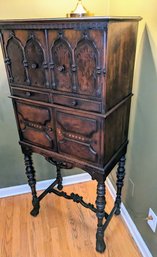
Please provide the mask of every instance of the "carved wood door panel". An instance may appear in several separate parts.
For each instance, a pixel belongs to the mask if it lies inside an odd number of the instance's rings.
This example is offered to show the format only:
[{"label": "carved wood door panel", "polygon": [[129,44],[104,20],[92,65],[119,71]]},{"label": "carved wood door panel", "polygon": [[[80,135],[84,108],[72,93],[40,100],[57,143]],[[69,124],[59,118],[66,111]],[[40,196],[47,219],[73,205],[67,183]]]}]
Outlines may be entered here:
[{"label": "carved wood door panel", "polygon": [[75,50],[75,59],[77,70],[77,90],[79,94],[82,94],[92,96],[97,96],[97,74],[96,70],[98,61],[98,54],[97,50],[92,41],[85,36],[84,38],[79,41]]},{"label": "carved wood door panel", "polygon": [[93,31],[76,30],[60,30],[56,31],[48,31],[48,36],[50,59],[51,83],[51,87],[56,90],[77,94],[81,96],[86,98],[93,97],[101,97],[102,93],[102,88],[104,73],[105,66],[104,53],[104,33],[97,30]]},{"label": "carved wood door panel", "polygon": [[33,33],[27,41],[24,49],[25,51],[27,66],[29,79],[32,86],[43,87],[48,87],[49,85],[49,84],[46,77],[46,70],[48,67],[48,66],[45,55],[45,51],[42,46],[40,42]]},{"label": "carved wood door panel", "polygon": [[46,41],[44,31],[24,31],[17,30],[13,31],[7,31],[3,33],[4,49],[4,53],[6,57],[5,61],[7,66],[8,73],[9,79],[11,83],[20,86],[25,85],[37,87],[49,87],[48,74],[47,52]]},{"label": "carved wood door panel", "polygon": [[4,32],[3,36],[4,34],[5,56],[5,62],[7,67],[9,80],[10,83],[14,83],[18,85],[25,84],[26,84],[27,78],[26,70],[24,66],[24,62],[25,58],[24,53],[24,49],[22,44],[20,40],[16,36],[14,32],[9,32],[11,33],[5,32]]},{"label": "carved wood door panel", "polygon": [[62,33],[63,32],[58,31],[58,33],[54,31],[50,31],[52,32],[49,32],[49,42],[50,60],[51,80],[51,82],[52,88],[61,91],[68,92],[72,92],[72,72],[71,68],[72,64],[72,51],[71,47],[69,43],[64,37]]},{"label": "carved wood door panel", "polygon": [[62,153],[77,158],[91,162],[98,163],[98,157],[100,153],[100,121],[94,117],[86,117],[74,114],[62,112],[63,111],[56,111],[56,119],[57,137],[57,141],[58,149],[59,153]]},{"label": "carved wood door panel", "polygon": [[54,135],[54,125],[50,109],[46,107],[40,107],[42,106],[28,104],[17,101],[15,105],[16,106],[17,114],[17,118],[19,126],[21,140],[37,145],[54,150],[56,149],[56,145]]}]

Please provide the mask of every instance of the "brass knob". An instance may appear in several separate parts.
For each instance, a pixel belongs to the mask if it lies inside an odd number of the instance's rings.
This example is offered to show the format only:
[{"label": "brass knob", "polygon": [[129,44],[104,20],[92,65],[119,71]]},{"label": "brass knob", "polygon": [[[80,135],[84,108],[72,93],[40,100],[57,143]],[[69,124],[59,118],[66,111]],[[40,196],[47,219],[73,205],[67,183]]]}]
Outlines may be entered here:
[{"label": "brass knob", "polygon": [[65,65],[60,65],[62,66],[58,66],[57,68],[59,72],[64,72],[65,70]]},{"label": "brass knob", "polygon": [[33,63],[32,65],[31,63],[31,68],[34,69],[35,69],[39,66],[35,63]]}]

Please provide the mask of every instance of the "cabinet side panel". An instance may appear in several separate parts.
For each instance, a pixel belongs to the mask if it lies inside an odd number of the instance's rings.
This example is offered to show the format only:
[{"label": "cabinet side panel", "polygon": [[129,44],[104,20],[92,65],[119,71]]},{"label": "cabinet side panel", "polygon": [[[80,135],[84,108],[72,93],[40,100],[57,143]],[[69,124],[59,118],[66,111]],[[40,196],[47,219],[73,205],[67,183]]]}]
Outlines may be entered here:
[{"label": "cabinet side panel", "polygon": [[131,100],[129,99],[128,101],[123,104],[116,110],[107,117],[105,121],[105,130],[104,157],[104,165],[108,164],[107,163],[118,150],[122,145],[124,143],[127,141],[128,132],[129,118],[130,110],[130,106]]},{"label": "cabinet side panel", "polygon": [[109,24],[108,30],[107,53],[107,58],[106,89],[106,111],[107,111],[132,92],[132,85],[134,65],[136,45],[137,32],[138,24],[137,22],[122,22],[120,23],[114,22]]}]

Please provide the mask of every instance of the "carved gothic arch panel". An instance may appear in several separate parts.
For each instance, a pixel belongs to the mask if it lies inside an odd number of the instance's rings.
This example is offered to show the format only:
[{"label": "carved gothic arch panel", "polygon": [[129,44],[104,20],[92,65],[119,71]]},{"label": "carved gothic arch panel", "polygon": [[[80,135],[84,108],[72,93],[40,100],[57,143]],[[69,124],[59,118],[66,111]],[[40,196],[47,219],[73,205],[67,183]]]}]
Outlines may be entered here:
[{"label": "carved gothic arch panel", "polygon": [[78,93],[88,95],[97,96],[97,77],[98,57],[98,52],[93,42],[85,35],[78,43],[76,47],[74,52],[76,65],[77,69],[77,74],[76,79],[77,77],[77,89]]},{"label": "carved gothic arch panel", "polygon": [[53,71],[52,69],[53,75],[53,88],[57,89],[58,90],[69,92],[72,92],[72,73],[71,69],[72,65],[72,50],[70,45],[64,38],[63,40],[62,36],[56,40],[51,48],[51,54],[53,66]]},{"label": "carved gothic arch panel", "polygon": [[26,63],[28,70],[28,74],[31,87],[32,86],[40,87],[44,87],[46,83],[46,77],[44,68],[45,60],[45,55],[44,50],[41,45],[39,41],[34,37],[36,36],[31,35],[31,37],[27,40],[24,50],[25,48]]},{"label": "carved gothic arch panel", "polygon": [[6,59],[6,63],[8,66],[9,75],[10,79],[10,82],[18,84],[25,84],[26,82],[26,72],[24,66],[24,52],[23,47],[19,39],[14,36],[16,35],[12,34],[10,38],[8,39],[6,47],[7,58]]}]

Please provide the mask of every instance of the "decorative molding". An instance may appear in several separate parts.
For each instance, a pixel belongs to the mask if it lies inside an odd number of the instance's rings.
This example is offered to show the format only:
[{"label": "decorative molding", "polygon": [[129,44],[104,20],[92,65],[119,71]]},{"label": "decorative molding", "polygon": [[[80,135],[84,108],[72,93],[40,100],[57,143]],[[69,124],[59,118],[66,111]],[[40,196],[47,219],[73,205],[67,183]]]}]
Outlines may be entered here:
[{"label": "decorative molding", "polygon": [[[22,194],[29,193],[31,192],[30,187],[26,184],[22,185],[3,188],[0,189],[0,198],[8,197]],[[87,173],[82,173],[80,174],[63,177],[63,185],[69,185],[78,183],[83,182],[89,181],[91,180],[91,176]],[[41,190],[45,190],[49,185],[55,181],[55,179],[51,180],[46,180],[38,182],[37,183],[37,191]]]},{"label": "decorative molding", "polygon": [[97,29],[102,30],[107,29],[107,21],[90,21],[74,22],[70,21],[69,23],[68,21],[62,22],[58,22],[54,20],[53,22],[48,22],[43,23],[39,21],[38,23],[33,22],[23,23],[21,20],[21,23],[14,23],[14,22],[9,24],[5,23],[6,22],[0,24],[0,28],[3,29],[39,29],[39,25],[40,27],[40,29],[76,29],[80,30],[91,29]]},{"label": "decorative molding", "polygon": [[[128,212],[123,203],[121,205],[121,215],[132,236],[137,246],[143,257],[153,257],[145,242],[142,237],[137,228],[135,224],[131,218]],[[106,183],[108,189],[113,199],[115,200],[116,196],[116,191],[111,182],[109,179],[110,178],[107,178]]]}]

